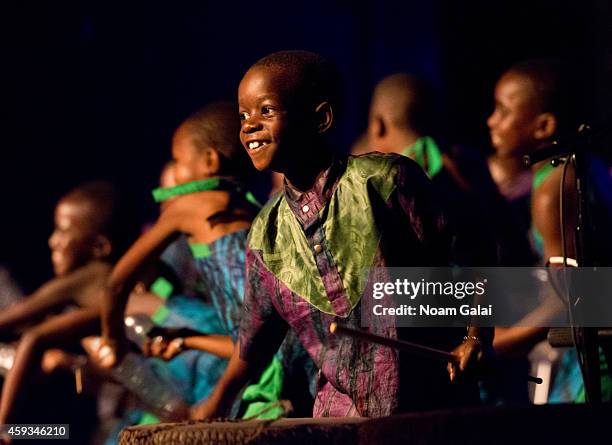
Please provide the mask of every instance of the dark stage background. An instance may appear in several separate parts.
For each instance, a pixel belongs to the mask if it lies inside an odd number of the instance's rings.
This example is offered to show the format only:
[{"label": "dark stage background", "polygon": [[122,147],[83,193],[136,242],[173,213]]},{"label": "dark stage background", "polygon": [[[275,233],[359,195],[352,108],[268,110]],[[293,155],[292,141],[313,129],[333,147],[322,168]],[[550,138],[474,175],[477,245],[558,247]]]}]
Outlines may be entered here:
[{"label": "dark stage background", "polygon": [[485,118],[492,109],[492,89],[498,75],[513,62],[529,57],[562,56],[574,62],[575,74],[584,74],[596,95],[583,95],[592,114],[606,112],[609,103],[611,8],[606,0],[588,2],[492,0],[371,1],[311,0],[303,2],[248,2],[224,1],[135,3],[44,1],[4,2],[0,3],[1,191],[0,261],[11,269],[22,286],[29,291],[51,276],[47,239],[51,232],[53,205],[63,193],[85,179],[112,178],[136,198],[142,218],[154,219],[155,211],[149,192],[156,184],[160,167],[170,157],[169,146],[172,131],[185,116],[209,100],[234,97],[241,74],[259,57],[279,49],[308,49],[320,52],[337,63],[345,79],[344,110],[336,137],[338,147],[346,151],[365,127],[370,90],[381,77],[396,71],[409,70],[430,80],[440,92],[440,123],[446,126],[451,141],[467,143],[485,152],[488,148]]}]

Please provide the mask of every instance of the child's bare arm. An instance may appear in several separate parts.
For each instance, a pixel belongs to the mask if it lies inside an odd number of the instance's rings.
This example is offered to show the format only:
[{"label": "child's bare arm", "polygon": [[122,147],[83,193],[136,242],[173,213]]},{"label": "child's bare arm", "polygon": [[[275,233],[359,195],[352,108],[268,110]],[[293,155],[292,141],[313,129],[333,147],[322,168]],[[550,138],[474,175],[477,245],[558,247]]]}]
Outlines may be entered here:
[{"label": "child's bare arm", "polygon": [[493,344],[496,353],[506,356],[524,356],[540,341],[546,339],[547,328],[527,326],[515,326],[507,328],[495,328],[495,338]]},{"label": "child's bare arm", "polygon": [[191,349],[196,349],[216,355],[222,358],[231,358],[234,348],[234,344],[230,336],[218,335],[210,335],[204,336],[189,337],[185,338],[185,347]]},{"label": "child's bare arm", "polygon": [[[536,228],[541,234],[543,241],[544,259],[548,261],[550,257],[563,255],[563,244],[561,226],[560,187],[562,172],[562,166],[554,170],[551,174],[533,194],[532,209],[532,217]],[[576,196],[572,186],[574,175],[573,169],[569,168],[567,174],[565,188],[565,197],[564,201],[565,225],[566,255],[571,258],[575,258],[575,251],[573,231],[575,227]]]},{"label": "child's bare arm", "polygon": [[[554,325],[555,317],[564,313],[564,308],[559,299],[553,295],[551,290],[550,295],[543,301],[541,305],[525,317],[518,325],[509,328],[495,330],[500,334],[495,338],[494,345],[495,349],[498,353],[506,355],[518,354],[527,352],[539,341],[545,338],[547,330],[545,321],[550,320],[550,324]],[[532,203],[532,218],[535,226],[542,236],[543,242],[544,257],[547,261],[550,257],[563,255],[563,244],[561,234],[560,214],[561,210],[559,197],[562,168],[557,168],[538,189],[534,191]],[[572,189],[566,185],[565,189],[567,193],[566,204],[567,223],[565,229],[566,237],[567,257],[575,258],[574,240],[572,234],[575,223],[574,213],[575,209],[574,203],[575,197]],[[573,171],[569,169],[565,184],[571,184],[573,180]]]},{"label": "child's bare arm", "polygon": [[[160,217],[156,224],[136,241],[114,267],[102,296],[102,322],[103,344],[113,347],[122,342],[124,335],[123,318],[129,295],[140,275],[161,253],[176,237],[180,228],[181,213],[173,210],[174,206],[170,206]],[[113,366],[117,356],[101,361],[109,366]]]},{"label": "child's bare arm", "polygon": [[78,344],[78,339],[82,336],[91,334],[95,332],[99,317],[98,309],[89,308],[70,312],[55,316],[27,331],[22,337],[17,350],[14,363],[5,381],[0,402],[0,422],[6,423],[15,415],[14,409],[26,386],[27,382],[31,380],[32,376],[40,366],[40,361],[45,350],[51,347],[60,347]]},{"label": "child's bare arm", "polygon": [[163,358],[165,360],[170,360],[185,349],[195,349],[215,355],[219,357],[228,359],[232,356],[234,345],[230,336],[213,334],[211,335],[203,335],[174,338],[160,336],[156,336],[145,344],[145,352],[149,355]]},{"label": "child's bare arm", "polygon": [[254,370],[251,363],[240,358],[240,341],[238,341],[235,346],[229,363],[224,373],[209,398],[203,403],[192,408],[190,416],[193,419],[204,419],[214,417],[218,417],[226,415],[236,397],[249,380],[254,374]]},{"label": "child's bare arm", "polygon": [[63,305],[73,301],[78,295],[85,291],[87,287],[91,285],[91,281],[97,279],[101,281],[101,275],[108,272],[108,267],[101,264],[92,264],[83,267],[65,276],[54,278],[42,286],[31,295],[0,312],[0,332],[9,332],[15,328],[26,323],[35,321],[46,315],[52,310],[59,308]]}]

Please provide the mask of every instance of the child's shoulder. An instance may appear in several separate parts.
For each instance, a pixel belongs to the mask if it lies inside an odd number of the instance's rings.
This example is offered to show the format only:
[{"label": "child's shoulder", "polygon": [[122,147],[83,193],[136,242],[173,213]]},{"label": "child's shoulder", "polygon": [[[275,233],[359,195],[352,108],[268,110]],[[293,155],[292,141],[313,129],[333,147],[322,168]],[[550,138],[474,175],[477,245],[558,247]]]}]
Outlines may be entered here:
[{"label": "child's shoulder", "polygon": [[51,296],[52,295],[71,295],[79,303],[83,294],[91,295],[95,294],[104,288],[111,273],[112,269],[112,265],[105,261],[97,260],[93,260],[64,275],[55,277],[44,284],[37,292],[38,294]]},{"label": "child's shoulder", "polygon": [[384,153],[374,152],[362,155],[349,157],[347,168],[345,175],[345,180],[354,184],[361,184],[372,187],[386,200],[396,188],[399,184],[403,188],[406,184],[410,183],[412,187],[428,181],[421,167],[413,160],[405,156],[393,153]]},{"label": "child's shoulder", "polygon": [[348,161],[347,172],[354,170],[364,177],[375,176],[380,176],[392,179],[401,170],[413,170],[417,172],[422,170],[418,164],[408,157],[394,153],[388,153],[373,152],[355,156],[349,156]]},{"label": "child's shoulder", "polygon": [[93,260],[79,268],[73,272],[75,278],[91,283],[106,283],[107,278],[110,276],[113,268],[113,264],[107,261],[99,260]]}]

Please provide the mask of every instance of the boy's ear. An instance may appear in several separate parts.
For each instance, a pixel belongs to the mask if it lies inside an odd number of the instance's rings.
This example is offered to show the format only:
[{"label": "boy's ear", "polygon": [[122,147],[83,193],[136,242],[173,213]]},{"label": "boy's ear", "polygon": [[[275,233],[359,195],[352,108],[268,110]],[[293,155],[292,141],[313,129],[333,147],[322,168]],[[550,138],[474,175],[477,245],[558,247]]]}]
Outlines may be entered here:
[{"label": "boy's ear", "polygon": [[547,113],[542,113],[536,117],[534,136],[537,140],[545,140],[551,138],[555,133],[557,129],[558,122],[556,117],[551,113],[545,112]]},{"label": "boy's ear", "polygon": [[100,234],[101,235],[97,235],[93,245],[93,254],[94,258],[98,259],[102,259],[107,258],[111,255],[112,249],[112,244],[108,237]]},{"label": "boy's ear", "polygon": [[218,151],[212,148],[208,148],[201,154],[201,167],[204,173],[208,176],[215,176],[219,174],[221,167],[221,162]]},{"label": "boy's ear", "polygon": [[333,110],[329,102],[325,101],[319,104],[315,109],[316,123],[319,134],[322,134],[329,130],[333,123]]}]

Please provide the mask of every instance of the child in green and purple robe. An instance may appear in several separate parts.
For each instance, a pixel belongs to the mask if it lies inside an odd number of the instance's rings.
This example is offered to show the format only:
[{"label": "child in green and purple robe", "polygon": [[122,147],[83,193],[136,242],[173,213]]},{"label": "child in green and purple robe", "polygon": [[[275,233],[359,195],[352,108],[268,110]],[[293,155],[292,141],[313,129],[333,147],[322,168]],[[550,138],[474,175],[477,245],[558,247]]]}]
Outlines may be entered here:
[{"label": "child in green and purple robe", "polygon": [[[248,239],[246,288],[239,340],[224,376],[208,401],[192,412],[199,418],[223,414],[249,377],[273,356],[289,329],[294,330],[320,371],[313,416],[383,416],[402,411],[452,406],[477,401],[476,385],[451,384],[446,364],[412,358],[387,347],[329,334],[330,323],[337,322],[358,329],[365,322],[368,332],[394,338],[402,338],[448,350],[455,348],[461,359],[459,366],[449,366],[451,378],[479,358],[490,338],[478,338],[478,330],[473,328],[462,343],[465,330],[396,328],[394,317],[378,317],[364,321],[362,314],[371,313],[372,299],[366,297],[374,282],[386,278],[376,273],[384,266],[442,266],[448,264],[448,243],[444,216],[438,207],[429,180],[416,163],[402,156],[377,154],[354,157],[334,156],[326,139],[336,117],[338,82],[330,65],[317,54],[301,51],[283,51],[263,58],[247,71],[240,84],[238,94],[242,142],[257,170],[269,169],[284,174],[284,189],[265,206],[253,223]],[[368,267],[372,272],[364,278],[362,271]]]}]

